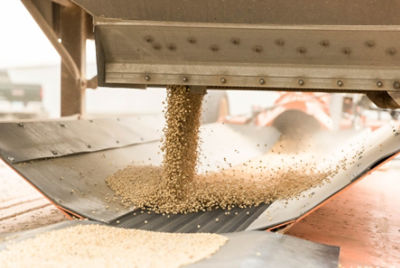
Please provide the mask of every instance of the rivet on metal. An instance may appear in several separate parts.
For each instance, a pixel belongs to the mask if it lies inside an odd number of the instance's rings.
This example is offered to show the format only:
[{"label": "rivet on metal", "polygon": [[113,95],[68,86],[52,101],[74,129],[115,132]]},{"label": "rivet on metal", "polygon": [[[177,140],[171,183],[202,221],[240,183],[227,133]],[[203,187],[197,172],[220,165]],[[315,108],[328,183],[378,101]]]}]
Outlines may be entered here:
[{"label": "rivet on metal", "polygon": [[186,77],[184,77],[183,76],[182,81],[186,83],[187,82],[190,80]]},{"label": "rivet on metal", "polygon": [[231,41],[231,43],[235,45],[239,45],[240,43],[240,39],[238,38],[232,38]]},{"label": "rivet on metal", "polygon": [[367,40],[365,43],[366,46],[370,48],[374,47],[375,45],[375,41],[371,40]]},{"label": "rivet on metal", "polygon": [[305,84],[305,81],[301,79],[299,79],[298,82],[299,85],[302,86]]},{"label": "rivet on metal", "polygon": [[215,52],[219,51],[219,47],[216,45],[211,45],[210,48],[211,51]]},{"label": "rivet on metal", "polygon": [[330,43],[329,40],[322,40],[320,43],[321,46],[324,47],[329,47]]},{"label": "rivet on metal", "polygon": [[189,36],[188,41],[190,44],[194,44],[198,42],[197,41],[194,37],[190,37]]},{"label": "rivet on metal", "polygon": [[91,148],[93,147],[89,144],[88,143],[87,148],[91,149],[89,148]]},{"label": "rivet on metal", "polygon": [[226,79],[223,77],[221,78],[220,79],[221,84],[222,83],[226,83]]},{"label": "rivet on metal", "polygon": [[304,47],[299,47],[298,49],[297,47],[297,52],[301,54],[306,54],[307,53],[307,49]]},{"label": "rivet on metal", "polygon": [[52,151],[51,151],[53,155],[58,155],[58,152],[54,150]]},{"label": "rivet on metal", "polygon": [[377,81],[376,83],[377,87],[380,87],[378,88],[383,87],[383,82],[381,81]]},{"label": "rivet on metal", "polygon": [[285,45],[285,41],[282,39],[277,39],[276,41],[275,39],[275,43],[277,46],[281,46],[281,47]]},{"label": "rivet on metal", "polygon": [[261,84],[261,85],[265,84],[265,80],[262,78],[260,79],[259,80],[259,84]]},{"label": "rivet on metal", "polygon": [[24,127],[24,125],[25,124],[21,123],[16,124],[20,127]]},{"label": "rivet on metal", "polygon": [[176,49],[176,45],[174,44],[168,44],[167,48],[171,51],[175,51]]},{"label": "rivet on metal", "polygon": [[161,45],[157,43],[153,45],[153,49],[158,50],[159,50],[161,49]]},{"label": "rivet on metal", "polygon": [[8,159],[8,160],[12,162],[13,160],[14,162],[15,158],[10,156],[6,158]]},{"label": "rivet on metal", "polygon": [[397,52],[397,50],[396,49],[392,47],[393,48],[388,48],[386,51],[387,54],[392,56],[396,54]]},{"label": "rivet on metal", "polygon": [[119,144],[120,143],[119,140],[116,140],[116,143]]},{"label": "rivet on metal", "polygon": [[338,80],[337,83],[338,86],[341,87],[344,85],[343,81],[342,80]]},{"label": "rivet on metal", "polygon": [[253,47],[253,51],[257,53],[261,53],[263,50],[263,48],[261,46],[257,45]]},{"label": "rivet on metal", "polygon": [[149,36],[145,36],[144,39],[147,43],[152,43],[154,41],[153,37]]},{"label": "rivet on metal", "polygon": [[65,127],[67,126],[63,123],[60,123],[60,127],[66,128]]},{"label": "rivet on metal", "polygon": [[342,49],[342,52],[346,55],[350,55],[351,53],[351,49],[347,47],[346,47]]},{"label": "rivet on metal", "polygon": [[399,81],[395,81],[393,84],[393,88],[396,89],[400,89],[400,82]]},{"label": "rivet on metal", "polygon": [[144,78],[146,81],[150,81],[151,79],[152,78],[148,75],[145,75]]}]

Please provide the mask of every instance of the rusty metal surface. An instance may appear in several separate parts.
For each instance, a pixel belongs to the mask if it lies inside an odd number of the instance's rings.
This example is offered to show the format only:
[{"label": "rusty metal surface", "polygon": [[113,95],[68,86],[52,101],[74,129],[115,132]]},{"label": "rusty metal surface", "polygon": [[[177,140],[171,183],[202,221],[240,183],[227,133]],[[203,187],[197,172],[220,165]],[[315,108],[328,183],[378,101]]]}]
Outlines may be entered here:
[{"label": "rusty metal surface", "polygon": [[15,163],[44,158],[59,157],[71,154],[86,152],[92,152],[112,148],[158,140],[161,136],[160,130],[162,126],[154,126],[144,118],[139,117],[83,120],[71,120],[53,121],[0,123],[0,154],[5,161]]},{"label": "rusty metal surface", "polygon": [[[249,232],[242,232],[222,234],[229,238],[228,242],[218,250],[215,254],[208,258],[187,266],[195,268],[208,267],[250,267],[254,268],[259,267],[298,267],[306,265],[308,267],[330,267],[334,268],[338,266],[339,253],[340,251],[339,247],[320,244],[285,235],[261,231],[253,231]],[[69,221],[29,231],[17,233],[4,237],[0,237],[0,250],[4,250],[8,244],[22,241],[34,237],[43,233],[79,225],[99,224],[98,223],[89,221]]]}]

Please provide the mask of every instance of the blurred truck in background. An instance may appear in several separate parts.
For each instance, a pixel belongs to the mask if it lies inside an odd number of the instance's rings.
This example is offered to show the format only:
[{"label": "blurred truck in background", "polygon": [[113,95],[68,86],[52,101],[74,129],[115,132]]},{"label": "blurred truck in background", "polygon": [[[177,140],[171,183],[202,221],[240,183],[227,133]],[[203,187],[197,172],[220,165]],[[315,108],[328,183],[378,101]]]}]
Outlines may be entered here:
[{"label": "blurred truck in background", "polygon": [[29,84],[13,83],[10,78],[7,71],[3,70],[0,70],[0,115],[1,119],[28,118],[33,118],[43,114],[43,108],[42,101],[43,97],[42,86],[39,84]]}]

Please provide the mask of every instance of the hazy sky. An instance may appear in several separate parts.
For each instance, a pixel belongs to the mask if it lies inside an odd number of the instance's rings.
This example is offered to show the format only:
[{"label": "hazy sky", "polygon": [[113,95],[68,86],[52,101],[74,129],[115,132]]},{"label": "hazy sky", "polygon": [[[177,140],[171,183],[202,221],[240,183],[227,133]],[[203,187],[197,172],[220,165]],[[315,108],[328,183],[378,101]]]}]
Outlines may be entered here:
[{"label": "hazy sky", "polygon": [[[29,13],[19,0],[0,0],[0,68],[54,64],[59,62],[59,56]],[[93,44],[92,43],[88,52],[90,57],[95,53],[89,53],[92,52]]]}]

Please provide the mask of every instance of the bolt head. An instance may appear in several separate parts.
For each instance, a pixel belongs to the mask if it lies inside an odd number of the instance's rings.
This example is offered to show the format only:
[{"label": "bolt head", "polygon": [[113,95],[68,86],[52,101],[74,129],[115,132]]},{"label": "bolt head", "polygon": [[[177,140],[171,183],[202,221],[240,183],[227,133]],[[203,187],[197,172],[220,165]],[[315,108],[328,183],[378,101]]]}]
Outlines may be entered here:
[{"label": "bolt head", "polygon": [[187,82],[190,80],[186,77],[183,77],[182,81],[186,83]]},{"label": "bolt head", "polygon": [[189,37],[188,40],[188,41],[190,44],[194,44],[198,41],[193,37]]},{"label": "bolt head", "polygon": [[148,75],[145,75],[144,78],[146,81],[150,81],[151,79],[152,78]]},{"label": "bolt head", "polygon": [[21,123],[16,124],[20,127],[24,127],[24,124],[20,122]]},{"label": "bolt head", "polygon": [[299,47],[298,49],[297,47],[297,52],[301,54],[306,54],[307,50],[305,47]]},{"label": "bolt head", "polygon": [[387,54],[392,56],[396,54],[397,52],[396,48],[391,47],[393,48],[388,48],[386,51]]},{"label": "bolt head", "polygon": [[211,47],[210,45],[210,50],[214,52],[215,52],[219,51],[219,47],[216,45],[212,45]]},{"label": "bolt head", "polygon": [[232,38],[231,42],[233,43],[231,44],[238,45],[240,44],[240,39],[238,38]]},{"label": "bolt head", "polygon": [[170,44],[166,47],[171,51],[175,51],[176,49],[176,45],[174,44]]},{"label": "bolt head", "polygon": [[299,85],[302,86],[305,84],[305,81],[301,79],[299,79],[298,82]]},{"label": "bolt head", "polygon": [[369,40],[365,42],[365,45],[370,48],[374,47],[375,45],[375,41],[371,40]]},{"label": "bolt head", "polygon": [[152,43],[154,39],[152,38],[154,37],[149,36],[145,36],[144,39],[147,43]]},{"label": "bolt head", "polygon": [[350,55],[351,53],[351,49],[347,47],[346,47],[342,49],[342,52],[346,55]]},{"label": "bolt head", "polygon": [[324,47],[328,47],[330,44],[329,40],[322,40],[320,43],[320,45]]},{"label": "bolt head", "polygon": [[280,47],[284,46],[285,42],[283,39],[277,39],[276,41],[275,39],[275,44],[278,46],[282,46]]},{"label": "bolt head", "polygon": [[381,81],[377,81],[376,84],[378,88],[379,86],[379,88],[383,86],[383,82]]},{"label": "bolt head", "polygon": [[338,86],[341,87],[344,85],[343,81],[342,80],[338,80],[337,83]]},{"label": "bolt head", "polygon": [[393,84],[393,88],[396,89],[400,89],[400,82],[399,81],[395,81]]},{"label": "bolt head", "polygon": [[265,80],[262,78],[260,79],[259,80],[259,84],[261,84],[261,85],[265,84]]},{"label": "bolt head", "polygon": [[260,46],[255,46],[254,48],[253,46],[253,51],[257,53],[261,53],[263,50],[264,49]]},{"label": "bolt head", "polygon": [[221,84],[222,83],[226,83],[226,79],[223,77],[221,78],[220,79]]}]

